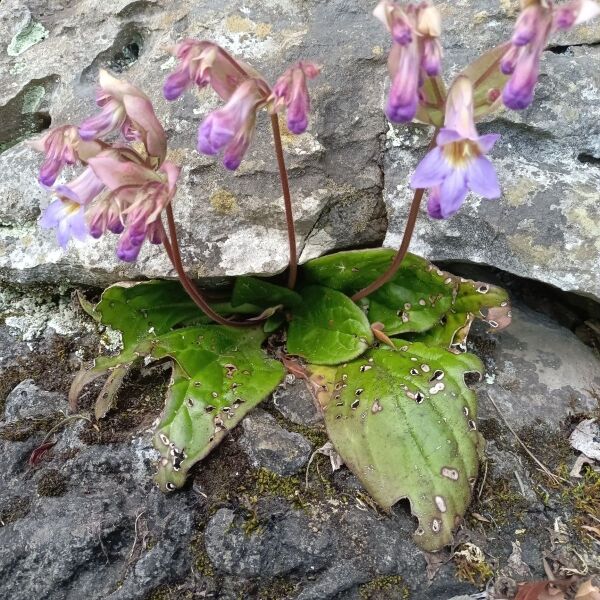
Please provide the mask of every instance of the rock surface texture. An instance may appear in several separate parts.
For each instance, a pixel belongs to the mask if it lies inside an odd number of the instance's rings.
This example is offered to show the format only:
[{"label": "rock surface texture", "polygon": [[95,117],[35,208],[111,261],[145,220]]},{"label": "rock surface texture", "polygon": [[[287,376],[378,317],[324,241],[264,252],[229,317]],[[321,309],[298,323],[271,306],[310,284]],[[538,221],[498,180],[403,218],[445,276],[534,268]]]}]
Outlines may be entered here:
[{"label": "rock surface texture", "polygon": [[[172,274],[161,249],[145,248],[136,266],[121,265],[114,257],[114,239],[73,247],[66,255],[57,246],[51,232],[40,232],[35,221],[49,200],[34,180],[40,158],[22,141],[51,124],[76,122],[94,110],[93,94],[98,68],[105,67],[137,84],[152,97],[170,138],[170,158],[184,167],[175,207],[188,268],[197,277],[277,272],[286,266],[287,246],[281,195],[266,116],[260,119],[258,133],[246,160],[235,175],[194,150],[197,126],[205,113],[218,104],[213,94],[190,92],[173,104],[162,99],[160,88],[174,61],[165,49],[183,37],[212,38],[259,69],[272,81],[292,62],[303,57],[321,62],[325,69],[312,88],[314,110],[309,131],[301,136],[283,135],[303,260],[336,248],[381,243],[394,247],[399,241],[410,200],[409,175],[428,144],[426,128],[415,126],[390,128],[381,111],[386,85],[387,34],[370,13],[375,2],[364,0],[245,2],[129,0],[107,3],[3,0],[0,10],[0,123],[0,196],[0,276],[15,281],[65,281],[100,284],[125,278]],[[600,182],[600,132],[596,111],[600,98],[600,22],[578,28],[555,41],[555,47],[544,53],[540,83],[534,105],[523,113],[503,113],[482,129],[504,134],[492,156],[501,176],[504,194],[499,203],[470,200],[457,216],[441,224],[422,215],[412,249],[432,259],[461,259],[490,264],[567,289],[600,297],[597,192]],[[446,76],[454,74],[479,52],[508,38],[517,10],[518,0],[440,2],[443,15]]]}]

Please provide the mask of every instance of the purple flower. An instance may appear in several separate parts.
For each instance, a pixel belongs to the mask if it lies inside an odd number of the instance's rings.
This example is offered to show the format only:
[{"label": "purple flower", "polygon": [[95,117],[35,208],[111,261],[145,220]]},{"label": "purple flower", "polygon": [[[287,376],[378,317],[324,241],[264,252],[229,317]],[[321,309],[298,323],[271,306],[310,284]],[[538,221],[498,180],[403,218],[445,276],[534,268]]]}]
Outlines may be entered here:
[{"label": "purple flower", "polygon": [[119,129],[127,141],[142,141],[145,146],[149,156],[153,157],[159,164],[163,161],[166,155],[166,136],[163,128],[156,116],[149,98],[135,86],[127,82],[115,78],[106,71],[101,68],[99,77],[100,85],[96,101],[102,110],[99,114],[84,121],[79,128],[79,134],[82,140],[90,140],[108,135]]},{"label": "purple flower", "polygon": [[81,205],[87,205],[103,191],[105,187],[101,180],[97,178],[93,170],[88,167],[75,179],[71,183],[56,186],[55,191],[59,196],[66,198]]},{"label": "purple flower", "polygon": [[33,148],[46,154],[45,159],[40,169],[39,182],[46,187],[52,186],[65,165],[73,165],[84,161],[100,152],[103,147],[96,141],[85,142],[80,139],[76,127],[65,125],[53,129],[37,140],[30,143]]},{"label": "purple flower", "polygon": [[289,69],[276,81],[271,98],[274,100],[273,111],[278,112],[282,106],[286,106],[287,116],[287,127],[293,134],[300,134],[305,132],[308,126],[308,117],[310,109],[310,101],[307,83],[307,79],[314,79],[319,75],[321,67],[311,62],[306,61],[298,63]]},{"label": "purple flower", "polygon": [[166,160],[159,169],[155,171],[123,154],[113,150],[102,153],[90,161],[90,165],[99,179],[104,183],[111,193],[90,208],[89,217],[91,234],[95,237],[99,237],[108,230],[114,233],[122,233],[117,249],[117,256],[122,260],[129,262],[135,261],[146,238],[153,243],[160,243],[160,216],[165,207],[171,202],[176,192],[176,183],[181,169]]},{"label": "purple flower", "polygon": [[420,98],[419,91],[426,78],[438,76],[442,69],[442,51],[439,41],[441,30],[441,18],[438,9],[426,2],[412,3],[402,6],[389,0],[381,0],[373,14],[381,21],[392,35],[392,47],[388,59],[388,66],[392,82],[385,109],[386,115],[394,123],[410,122],[417,114]]},{"label": "purple flower", "polygon": [[164,96],[168,100],[175,100],[193,85],[204,87],[210,84],[217,94],[224,100],[228,100],[240,84],[249,77],[250,69],[242,63],[237,61],[219,46],[211,42],[186,39],[175,46],[171,52],[181,61],[176,70],[167,78],[163,87]]},{"label": "purple flower", "polygon": [[226,168],[233,170],[239,166],[253,135],[257,110],[266,103],[266,96],[259,82],[254,79],[249,79],[239,86],[226,104],[221,108],[210,113],[199,126],[197,148],[199,152],[209,155],[215,155],[224,149],[224,157],[223,162]]},{"label": "purple flower", "polygon": [[573,26],[588,20],[600,14],[600,6],[592,0],[574,0],[557,8],[547,0],[522,0],[523,9],[516,23],[510,46],[502,60],[500,67],[503,73],[511,76],[504,88],[502,94],[504,105],[514,110],[521,110],[528,107],[533,100],[535,87],[539,76],[541,56],[551,34],[557,30],[567,30]]},{"label": "purple flower", "polygon": [[70,239],[85,240],[87,236],[87,228],[84,216],[84,206],[67,198],[58,198],[51,203],[46,209],[40,220],[41,227],[46,228],[56,228],[57,238],[59,243],[64,250]]},{"label": "purple flower", "polygon": [[428,208],[430,216],[434,218],[448,218],[460,208],[469,190],[488,199],[497,199],[501,194],[497,177],[492,163],[485,156],[492,148],[499,137],[495,134],[479,136],[475,127],[473,113],[473,91],[471,82],[465,77],[458,77],[449,92],[446,107],[445,126],[437,136],[436,147],[428,153],[417,167],[411,180],[411,188],[416,189],[430,189]]}]

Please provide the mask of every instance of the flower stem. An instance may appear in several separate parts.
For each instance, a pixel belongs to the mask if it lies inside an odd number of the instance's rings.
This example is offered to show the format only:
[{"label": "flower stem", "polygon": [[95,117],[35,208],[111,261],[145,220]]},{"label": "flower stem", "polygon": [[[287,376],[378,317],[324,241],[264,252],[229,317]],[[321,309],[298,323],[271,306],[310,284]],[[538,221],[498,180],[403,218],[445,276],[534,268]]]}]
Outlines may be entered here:
[{"label": "flower stem", "polygon": [[284,199],[289,246],[289,267],[288,286],[291,290],[295,287],[297,276],[297,256],[296,237],[289,183],[286,169],[277,114],[271,115],[271,122],[275,149]]},{"label": "flower stem", "polygon": [[212,320],[222,325],[234,327],[239,327],[256,326],[260,321],[256,319],[249,322],[228,320],[214,311],[192,281],[188,276],[183,266],[172,208],[170,204],[166,208],[167,218],[170,240],[162,224],[161,229],[162,240],[165,250],[175,269],[182,285],[187,293],[197,306]]},{"label": "flower stem", "polygon": [[[416,189],[414,194],[402,239],[399,249],[394,258],[387,271],[380,276],[366,287],[356,293],[352,296],[352,300],[356,302],[371,294],[391,280],[396,273],[407,253],[413,234],[421,203],[424,193],[424,189]],[[428,153],[435,143],[439,131],[436,127],[427,151]]]}]

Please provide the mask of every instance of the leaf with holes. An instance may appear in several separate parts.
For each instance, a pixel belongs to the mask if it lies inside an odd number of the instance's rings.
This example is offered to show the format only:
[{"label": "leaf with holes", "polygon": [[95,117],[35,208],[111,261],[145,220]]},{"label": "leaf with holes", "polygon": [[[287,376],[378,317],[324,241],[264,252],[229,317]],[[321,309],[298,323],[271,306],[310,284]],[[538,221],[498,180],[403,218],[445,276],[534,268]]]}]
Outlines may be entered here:
[{"label": "leaf with holes", "polygon": [[460,75],[468,77],[473,85],[474,101],[474,117],[478,120],[502,108],[501,92],[509,78],[500,69],[500,62],[510,46],[509,41],[486,52],[467,67]]},{"label": "leaf with holes", "polygon": [[[123,349],[118,355],[97,357],[91,369],[82,369],[73,381],[69,394],[70,407],[75,408],[79,394],[85,386],[108,372],[110,378],[97,399],[96,414],[104,416],[110,407],[124,377],[131,366],[150,353],[154,340],[159,336],[173,330],[177,326],[198,324],[211,322],[189,297],[178,281],[154,280],[139,283],[126,282],[113,285],[106,289],[97,305],[93,306],[81,296],[80,301],[84,310],[97,321],[121,333]],[[242,304],[233,308],[230,303],[222,302],[211,305],[215,310],[224,315],[236,314],[255,314],[261,310],[258,306]]]},{"label": "leaf with holes", "polygon": [[373,342],[373,335],[367,318],[362,310],[341,292],[321,286],[312,285],[303,289],[301,293],[303,303],[293,311],[288,330],[287,349],[290,354],[299,355],[316,364],[337,364],[355,358],[364,352]]},{"label": "leaf with holes", "polygon": [[371,350],[358,359],[338,367],[333,377],[333,369],[313,368],[313,381],[323,387],[318,397],[324,411],[326,427],[330,438],[341,457],[378,504],[388,509],[400,499],[407,498],[420,524],[413,538],[423,550],[436,551],[451,541],[453,531],[466,511],[477,476],[481,439],[476,429],[477,408],[476,395],[464,384],[465,373],[482,371],[481,361],[472,354],[455,354],[445,349],[396,340],[397,351],[387,347]]},{"label": "leaf with holes", "polygon": [[507,292],[501,288],[490,284],[462,279],[458,285],[458,290],[451,308],[438,324],[424,333],[411,336],[411,339],[431,345],[436,345],[464,352],[466,348],[466,340],[475,319],[481,319],[490,325],[490,331],[498,331],[508,326],[511,321],[511,309]]},{"label": "leaf with holes", "polygon": [[281,363],[268,357],[261,348],[265,335],[259,328],[247,329],[236,329],[213,325],[181,329],[162,336],[153,344],[151,355],[156,359],[171,357],[175,363],[164,412],[153,441],[161,455],[157,479],[162,490],[169,491],[182,486],[191,467],[209,453],[241,420],[252,409],[273,391],[283,378],[284,369]]},{"label": "leaf with holes", "polygon": [[[441,271],[424,259],[409,253],[405,258],[393,279],[368,297],[368,317],[371,323],[382,322],[387,336],[410,332],[422,332],[436,325],[451,307],[458,279]],[[315,283],[335,289],[351,295],[365,287],[386,271],[395,256],[395,251],[388,249],[374,249],[342,252],[309,261],[303,268],[303,275],[308,282]]]}]

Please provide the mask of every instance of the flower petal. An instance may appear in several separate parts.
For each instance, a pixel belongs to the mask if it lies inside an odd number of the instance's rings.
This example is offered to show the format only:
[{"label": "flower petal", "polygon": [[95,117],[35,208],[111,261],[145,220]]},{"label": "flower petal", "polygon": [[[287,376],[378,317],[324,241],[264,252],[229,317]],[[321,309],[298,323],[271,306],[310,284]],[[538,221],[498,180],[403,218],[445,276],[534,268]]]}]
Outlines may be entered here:
[{"label": "flower petal", "polygon": [[442,218],[447,218],[454,214],[461,206],[468,192],[465,170],[460,169],[454,169],[444,180],[440,188],[440,210]]},{"label": "flower petal", "polygon": [[127,160],[121,160],[118,153],[113,151],[107,151],[89,160],[89,164],[98,178],[111,190],[116,190],[124,186],[141,186],[149,182],[156,181],[160,181],[160,177],[151,170],[143,166]]},{"label": "flower petal", "polygon": [[436,145],[441,146],[463,139],[463,137],[460,133],[455,130],[447,128],[442,128],[438,134],[436,140]]},{"label": "flower petal", "polygon": [[442,152],[441,148],[436,147],[427,154],[419,164],[412,176],[411,181],[411,187],[414,189],[422,189],[432,187],[441,183],[444,179],[451,171],[451,167],[445,159]]},{"label": "flower petal", "polygon": [[476,140],[479,145],[482,152],[486,154],[490,152],[494,146],[497,141],[501,136],[500,134],[487,134],[482,136],[481,136]]},{"label": "flower petal", "polygon": [[167,143],[165,131],[156,116],[151,102],[148,98],[128,94],[123,97],[123,103],[127,114],[141,135],[144,141],[149,155],[158,158],[161,163],[166,155]]},{"label": "flower petal", "polygon": [[467,170],[468,187],[475,193],[489,199],[495,199],[501,197],[501,192],[496,172],[490,160],[481,156],[471,162]]}]

